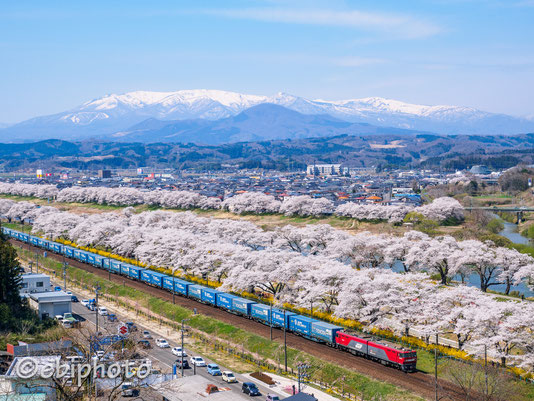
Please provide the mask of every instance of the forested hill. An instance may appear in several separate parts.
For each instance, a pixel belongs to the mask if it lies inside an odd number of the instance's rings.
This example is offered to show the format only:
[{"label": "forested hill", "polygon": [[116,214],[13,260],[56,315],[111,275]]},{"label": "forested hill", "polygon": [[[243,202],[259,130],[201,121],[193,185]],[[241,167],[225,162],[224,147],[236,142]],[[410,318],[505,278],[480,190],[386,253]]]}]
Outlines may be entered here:
[{"label": "forested hill", "polygon": [[467,168],[476,164],[484,164],[494,168],[506,168],[521,163],[534,164],[534,133],[514,136],[440,136],[434,135],[340,136],[292,140],[276,140],[256,142],[244,142],[214,146],[171,143],[155,143],[151,144],[104,142],[70,142],[54,140],[20,144],[0,144],[0,171],[6,172],[25,169],[46,168],[75,169],[128,168],[143,166],[163,168],[186,168],[217,169],[226,163],[239,165],[243,167],[259,167],[282,170],[300,168],[309,163],[341,163],[348,166],[417,167],[456,169]]}]

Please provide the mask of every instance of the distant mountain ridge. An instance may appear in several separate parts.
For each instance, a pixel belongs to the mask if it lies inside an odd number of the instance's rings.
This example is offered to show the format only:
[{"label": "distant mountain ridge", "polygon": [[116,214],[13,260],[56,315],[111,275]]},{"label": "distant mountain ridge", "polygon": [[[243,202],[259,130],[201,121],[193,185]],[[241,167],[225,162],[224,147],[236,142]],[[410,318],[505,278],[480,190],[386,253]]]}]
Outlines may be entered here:
[{"label": "distant mountain ridge", "polygon": [[325,114],[308,115],[300,113],[278,105],[268,103],[264,103],[252,107],[234,116],[214,121],[198,119],[167,122],[151,118],[136,125],[125,131],[112,134],[110,139],[125,142],[174,142],[216,145],[227,143],[289,139],[316,138],[333,136],[346,134],[350,135],[365,134],[413,134],[417,131],[394,128],[378,127],[364,123],[350,123]]},{"label": "distant mountain ridge", "polygon": [[129,130],[133,126],[149,119],[176,121],[189,120],[199,120],[214,121],[233,117],[252,107],[263,104],[273,104],[306,115],[327,115],[351,123],[369,124],[381,127],[389,127],[446,134],[514,134],[534,131],[534,120],[514,117],[502,114],[490,113],[467,107],[449,106],[429,106],[409,104],[395,100],[376,97],[335,101],[321,100],[312,100],[284,93],[279,93],[273,96],[258,96],[225,91],[200,89],[169,92],[155,92],[143,91],[131,92],[120,95],[113,94],[89,101],[73,109],[57,114],[33,118],[0,130],[0,140],[20,141],[53,138],[72,140],[96,138]]}]

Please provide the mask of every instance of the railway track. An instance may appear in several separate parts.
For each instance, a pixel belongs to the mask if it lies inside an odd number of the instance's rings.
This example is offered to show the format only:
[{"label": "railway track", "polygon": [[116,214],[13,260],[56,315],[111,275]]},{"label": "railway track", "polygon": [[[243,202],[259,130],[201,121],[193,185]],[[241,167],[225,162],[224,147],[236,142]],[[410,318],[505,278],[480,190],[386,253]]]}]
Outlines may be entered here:
[{"label": "railway track", "polygon": [[[287,342],[288,346],[308,353],[323,360],[336,364],[381,381],[390,383],[430,400],[435,400],[435,381],[433,377],[420,371],[413,373],[405,373],[364,358],[354,356],[346,352],[318,343],[303,338],[292,333],[287,332]],[[269,338],[270,328],[258,322],[241,317],[209,305],[201,303],[191,299],[176,295],[174,303],[191,310],[196,309],[197,312],[240,328],[246,331]],[[172,302],[173,298],[172,294],[165,290],[150,286],[142,282],[111,273],[111,282],[129,286],[148,293],[159,298]],[[439,400],[464,401],[465,397],[457,386],[447,381],[439,380],[437,385]],[[108,281],[108,272],[88,264],[67,257],[70,266],[82,269]],[[10,242],[19,247],[42,253],[43,249],[20,241],[10,239]],[[273,340],[283,344],[283,330],[273,329]],[[47,257],[63,262],[63,256],[47,250]]]}]

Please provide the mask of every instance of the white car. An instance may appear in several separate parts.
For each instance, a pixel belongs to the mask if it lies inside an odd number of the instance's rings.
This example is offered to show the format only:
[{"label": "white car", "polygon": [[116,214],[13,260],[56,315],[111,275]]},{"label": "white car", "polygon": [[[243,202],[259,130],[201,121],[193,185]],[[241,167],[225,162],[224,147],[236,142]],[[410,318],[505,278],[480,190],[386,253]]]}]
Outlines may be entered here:
[{"label": "white car", "polygon": [[108,312],[107,308],[103,307],[99,307],[98,309],[98,313],[103,316],[107,316],[108,314]]},{"label": "white car", "polygon": [[187,357],[187,354],[185,350],[181,350],[183,349],[180,347],[173,347],[171,351],[173,354],[179,357]]},{"label": "white car", "polygon": [[89,303],[89,300],[85,299],[84,299],[80,301],[81,302],[79,303],[85,307],[87,307]]},{"label": "white car", "polygon": [[167,341],[167,340],[160,338],[159,337],[156,341],[156,345],[161,348],[170,348],[170,346]]},{"label": "white car", "polygon": [[152,339],[152,336],[150,332],[146,330],[144,332],[143,330],[142,337],[144,339]]},{"label": "white car", "polygon": [[234,372],[228,371],[223,371],[222,374],[222,380],[228,383],[237,383],[237,379],[233,373]]},{"label": "white car", "polygon": [[192,365],[194,365],[198,367],[205,367],[206,365],[206,363],[202,357],[198,356],[192,356],[190,359],[191,366]]}]

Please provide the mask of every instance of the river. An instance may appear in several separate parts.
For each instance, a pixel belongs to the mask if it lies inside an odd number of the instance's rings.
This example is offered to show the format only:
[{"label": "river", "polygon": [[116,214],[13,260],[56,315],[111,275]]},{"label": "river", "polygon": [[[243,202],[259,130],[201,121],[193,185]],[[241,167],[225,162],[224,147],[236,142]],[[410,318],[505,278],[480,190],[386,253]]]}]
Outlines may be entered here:
[{"label": "river", "polygon": [[[530,240],[522,235],[518,232],[517,225],[509,222],[503,221],[504,229],[498,234],[507,238],[513,242],[519,244],[523,244],[527,245],[530,244]],[[534,292],[528,286],[523,283],[518,284],[520,285],[515,285],[511,286],[511,291],[516,291],[520,293],[525,295],[525,297],[534,297]],[[480,279],[478,275],[475,274],[470,276],[467,280],[468,285],[480,287]],[[498,284],[490,287],[490,290],[504,293],[506,289],[506,284]],[[460,281],[462,279],[459,277],[453,278]]]}]

